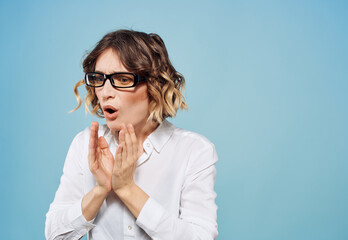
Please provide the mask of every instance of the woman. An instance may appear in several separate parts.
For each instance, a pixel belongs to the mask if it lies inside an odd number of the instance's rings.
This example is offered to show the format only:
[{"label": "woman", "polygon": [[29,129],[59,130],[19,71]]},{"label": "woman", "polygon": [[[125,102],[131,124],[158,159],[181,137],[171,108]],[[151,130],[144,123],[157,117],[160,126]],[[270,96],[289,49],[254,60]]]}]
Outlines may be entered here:
[{"label": "woman", "polygon": [[86,83],[87,94],[85,104],[87,109],[92,107],[92,113],[106,118],[106,125],[100,126],[95,122],[75,137],[69,149],[65,162],[60,184],[46,217],[45,235],[47,239],[78,239],[88,233],[88,239],[124,239],[128,238],[143,239],[217,239],[217,207],[215,203],[216,194],[214,188],[216,173],[215,164],[217,157],[214,145],[201,135],[178,128],[168,122],[165,118],[175,116],[178,109],[187,109],[182,93],[184,86],[184,77],[174,69],[169,59],[164,43],[158,35],[128,30],[120,30],[106,34],[83,62],[85,78],[76,84],[74,89],[79,105],[75,110],[81,106],[81,100],[76,88]]}]

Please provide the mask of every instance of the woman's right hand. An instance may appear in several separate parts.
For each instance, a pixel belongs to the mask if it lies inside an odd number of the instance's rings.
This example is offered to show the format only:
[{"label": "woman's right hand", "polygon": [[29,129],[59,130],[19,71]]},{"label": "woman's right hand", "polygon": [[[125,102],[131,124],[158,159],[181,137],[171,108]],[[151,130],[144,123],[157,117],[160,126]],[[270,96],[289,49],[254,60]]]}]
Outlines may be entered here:
[{"label": "woman's right hand", "polygon": [[104,137],[102,136],[98,138],[98,130],[99,126],[98,122],[92,122],[91,129],[89,144],[89,151],[88,158],[89,166],[90,170],[94,177],[99,187],[106,196],[112,189],[112,174],[114,163],[114,158],[111,152],[110,152],[108,144]]}]

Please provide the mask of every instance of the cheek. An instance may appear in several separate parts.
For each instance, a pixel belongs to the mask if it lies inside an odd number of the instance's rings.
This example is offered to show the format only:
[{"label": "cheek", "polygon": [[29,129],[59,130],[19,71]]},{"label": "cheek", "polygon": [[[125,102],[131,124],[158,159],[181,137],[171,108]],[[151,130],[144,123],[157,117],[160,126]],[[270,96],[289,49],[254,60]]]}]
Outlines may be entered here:
[{"label": "cheek", "polygon": [[126,104],[129,108],[130,109],[146,111],[148,111],[148,98],[147,91],[143,89],[140,90],[135,92],[135,93],[126,94],[123,99]]},{"label": "cheek", "polygon": [[96,89],[94,93],[98,100],[100,99],[100,92],[99,94],[100,90],[98,89],[99,90]]}]

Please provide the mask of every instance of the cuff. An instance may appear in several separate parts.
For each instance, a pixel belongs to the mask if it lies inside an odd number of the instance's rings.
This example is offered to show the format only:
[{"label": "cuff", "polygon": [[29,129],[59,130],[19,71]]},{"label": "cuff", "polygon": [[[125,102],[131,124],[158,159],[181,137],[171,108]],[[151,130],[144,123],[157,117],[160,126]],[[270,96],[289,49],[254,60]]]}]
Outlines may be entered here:
[{"label": "cuff", "polygon": [[164,220],[164,216],[166,215],[166,210],[158,203],[152,198],[150,196],[146,202],[143,207],[135,223],[151,236],[153,236],[157,231],[158,227],[163,220]]},{"label": "cuff", "polygon": [[72,206],[71,211],[68,212],[69,218],[67,219],[74,219],[70,224],[73,229],[80,235],[84,235],[90,230],[96,226],[96,225],[92,223],[94,222],[95,218],[89,221],[86,220],[82,213],[82,206],[81,208],[82,197],[79,201]]}]

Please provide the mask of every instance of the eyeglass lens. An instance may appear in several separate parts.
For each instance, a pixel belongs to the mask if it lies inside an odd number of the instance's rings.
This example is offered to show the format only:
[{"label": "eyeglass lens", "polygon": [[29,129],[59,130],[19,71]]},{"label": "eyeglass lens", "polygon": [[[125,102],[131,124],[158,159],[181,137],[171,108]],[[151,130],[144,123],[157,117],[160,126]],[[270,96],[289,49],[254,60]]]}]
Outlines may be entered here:
[{"label": "eyeglass lens", "polygon": [[[113,85],[116,87],[129,87],[134,85],[135,79],[134,75],[125,73],[121,73],[123,74],[114,74],[110,77],[113,81]],[[87,73],[86,76],[87,84],[90,86],[96,87],[101,86],[104,84],[104,76],[103,74],[95,73]]]}]

